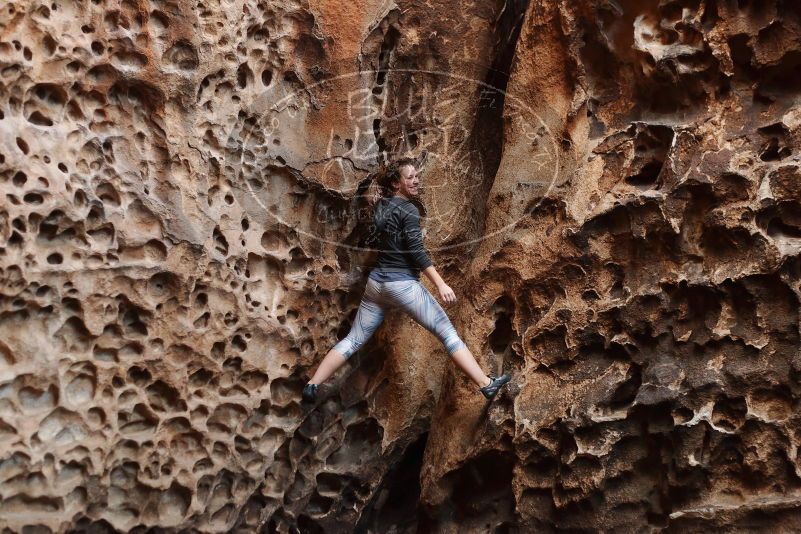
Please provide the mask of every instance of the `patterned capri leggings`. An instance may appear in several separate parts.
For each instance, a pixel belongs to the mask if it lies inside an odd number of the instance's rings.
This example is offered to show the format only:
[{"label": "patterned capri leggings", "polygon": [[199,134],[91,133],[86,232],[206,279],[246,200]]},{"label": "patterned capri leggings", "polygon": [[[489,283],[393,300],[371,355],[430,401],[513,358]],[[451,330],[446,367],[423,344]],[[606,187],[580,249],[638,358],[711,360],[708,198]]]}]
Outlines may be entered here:
[{"label": "patterned capri leggings", "polygon": [[353,324],[348,335],[337,343],[333,348],[347,359],[369,339],[384,319],[385,312],[391,309],[400,309],[436,336],[443,343],[449,355],[466,346],[458,334],[442,307],[419,280],[405,280],[381,282],[369,278]]}]

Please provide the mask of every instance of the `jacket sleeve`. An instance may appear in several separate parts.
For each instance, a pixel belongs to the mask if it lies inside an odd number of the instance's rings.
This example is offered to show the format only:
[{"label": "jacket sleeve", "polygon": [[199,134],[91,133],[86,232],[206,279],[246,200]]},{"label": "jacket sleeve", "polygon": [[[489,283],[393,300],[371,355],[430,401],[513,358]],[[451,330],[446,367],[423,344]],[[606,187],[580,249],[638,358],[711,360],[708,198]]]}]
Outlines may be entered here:
[{"label": "jacket sleeve", "polygon": [[422,233],[420,225],[420,217],[418,208],[411,203],[406,211],[404,219],[405,241],[408,254],[417,269],[422,270],[433,264],[428,253],[424,247]]}]

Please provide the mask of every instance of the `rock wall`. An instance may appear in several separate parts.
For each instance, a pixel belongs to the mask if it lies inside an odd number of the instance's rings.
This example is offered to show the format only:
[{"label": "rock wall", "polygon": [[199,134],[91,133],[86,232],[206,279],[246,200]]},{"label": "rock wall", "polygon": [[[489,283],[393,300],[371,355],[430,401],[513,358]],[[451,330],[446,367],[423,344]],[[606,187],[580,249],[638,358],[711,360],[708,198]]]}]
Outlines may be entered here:
[{"label": "rock wall", "polygon": [[[791,0],[549,0],[455,3],[219,0],[12,0],[0,6],[0,366],[0,527],[4,532],[147,531],[254,532],[400,532],[793,529],[801,518],[799,299],[801,288],[801,106],[801,14]],[[390,315],[373,339],[326,386],[313,410],[299,405],[299,390],[325,352],[350,329],[364,284],[358,248],[365,180],[387,151],[420,156],[427,245],[440,272],[461,299],[448,313],[485,370],[512,370],[515,380],[490,406],[455,368],[436,339],[404,316]]]}]

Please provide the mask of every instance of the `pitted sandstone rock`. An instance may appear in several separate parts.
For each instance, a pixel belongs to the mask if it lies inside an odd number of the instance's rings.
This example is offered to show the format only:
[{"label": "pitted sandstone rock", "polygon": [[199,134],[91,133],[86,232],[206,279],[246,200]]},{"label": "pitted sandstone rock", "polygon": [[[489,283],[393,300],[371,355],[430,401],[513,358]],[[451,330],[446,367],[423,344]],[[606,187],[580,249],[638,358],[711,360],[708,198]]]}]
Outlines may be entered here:
[{"label": "pitted sandstone rock", "polygon": [[[801,518],[798,303],[800,287],[801,17],[790,0],[545,1],[453,4],[149,0],[11,0],[0,6],[0,428],[0,528],[4,532],[241,532],[663,530],[792,530]],[[456,174],[442,158],[426,159],[424,202],[439,216],[428,223],[427,245],[468,244],[434,251],[434,262],[461,299],[448,313],[485,369],[513,371],[515,379],[491,407],[448,362],[436,339],[402,317],[388,317],[384,328],[321,393],[315,410],[301,408],[299,391],[314,365],[349,328],[361,293],[353,249],[359,234],[357,191],[384,149],[450,155],[453,142],[466,150],[456,163],[472,172]],[[512,119],[512,100],[527,103],[558,149],[535,158],[538,143]],[[488,100],[479,83],[453,85],[420,69],[497,86],[509,94]],[[351,116],[354,94],[370,120]],[[440,137],[430,125],[448,126],[453,138]]]}]

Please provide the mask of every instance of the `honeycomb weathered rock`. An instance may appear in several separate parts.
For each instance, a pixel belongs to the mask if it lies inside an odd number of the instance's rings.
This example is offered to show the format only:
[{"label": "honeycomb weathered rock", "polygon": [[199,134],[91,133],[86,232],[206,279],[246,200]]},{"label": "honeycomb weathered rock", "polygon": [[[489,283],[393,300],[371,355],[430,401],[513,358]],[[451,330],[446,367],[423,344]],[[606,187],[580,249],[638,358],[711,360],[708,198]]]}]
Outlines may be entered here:
[{"label": "honeycomb weathered rock", "polygon": [[[452,3],[221,0],[11,0],[0,6],[0,460],[0,531],[17,532],[189,530],[205,532],[478,531],[792,529],[801,519],[799,297],[801,293],[801,14],[792,0],[547,0]],[[301,408],[299,390],[319,358],[348,330],[361,294],[357,265],[359,189],[384,150],[422,155],[427,244],[439,271],[461,298],[448,313],[485,369],[511,369],[516,378],[489,409],[432,336],[403,316],[389,316],[376,336],[327,387],[316,410]]]}]

